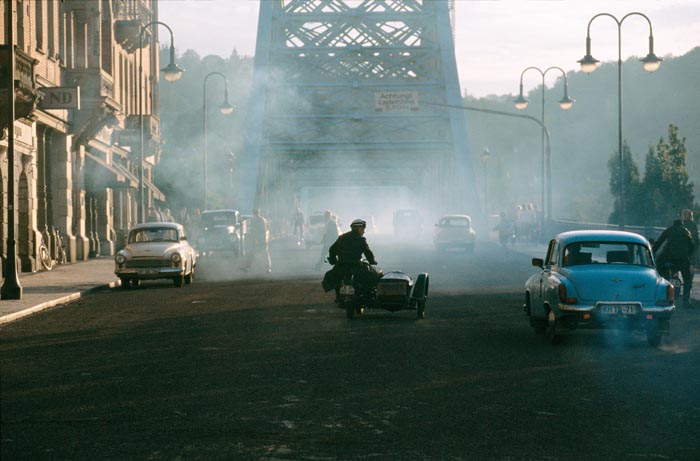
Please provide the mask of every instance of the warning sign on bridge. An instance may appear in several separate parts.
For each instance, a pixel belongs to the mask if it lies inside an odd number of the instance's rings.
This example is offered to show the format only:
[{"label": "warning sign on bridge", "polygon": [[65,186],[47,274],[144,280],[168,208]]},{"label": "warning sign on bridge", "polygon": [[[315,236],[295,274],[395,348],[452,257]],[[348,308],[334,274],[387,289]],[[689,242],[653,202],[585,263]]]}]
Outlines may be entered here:
[{"label": "warning sign on bridge", "polygon": [[379,92],[375,93],[375,112],[403,112],[418,111],[418,92],[405,91],[403,92]]}]

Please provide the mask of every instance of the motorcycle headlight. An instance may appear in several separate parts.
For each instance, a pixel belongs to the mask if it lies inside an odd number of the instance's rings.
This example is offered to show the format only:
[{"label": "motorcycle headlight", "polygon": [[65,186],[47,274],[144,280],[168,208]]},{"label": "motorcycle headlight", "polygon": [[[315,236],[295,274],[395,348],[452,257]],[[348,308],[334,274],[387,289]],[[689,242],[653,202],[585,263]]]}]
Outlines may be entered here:
[{"label": "motorcycle headlight", "polygon": [[178,253],[173,253],[171,256],[171,261],[174,263],[180,263],[181,259],[182,259],[180,254]]},{"label": "motorcycle headlight", "polygon": [[123,254],[119,253],[115,256],[115,260],[117,264],[121,265],[125,263],[126,262],[126,258]]}]

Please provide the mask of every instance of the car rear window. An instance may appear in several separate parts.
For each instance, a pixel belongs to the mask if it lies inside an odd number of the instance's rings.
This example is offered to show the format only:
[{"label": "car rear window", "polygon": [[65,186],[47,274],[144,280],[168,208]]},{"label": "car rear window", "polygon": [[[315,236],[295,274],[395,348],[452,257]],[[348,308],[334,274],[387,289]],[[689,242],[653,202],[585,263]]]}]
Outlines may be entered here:
[{"label": "car rear window", "polygon": [[571,266],[591,264],[633,265],[653,267],[653,262],[650,250],[647,246],[631,242],[592,242],[576,242],[568,244],[564,249],[563,258],[563,266]]}]

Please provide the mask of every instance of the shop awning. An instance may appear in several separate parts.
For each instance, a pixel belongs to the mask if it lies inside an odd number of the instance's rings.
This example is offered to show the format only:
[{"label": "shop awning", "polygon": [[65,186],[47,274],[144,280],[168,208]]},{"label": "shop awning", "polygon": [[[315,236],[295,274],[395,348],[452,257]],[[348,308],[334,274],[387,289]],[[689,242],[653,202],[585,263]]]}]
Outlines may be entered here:
[{"label": "shop awning", "polygon": [[118,168],[114,165],[109,164],[97,155],[86,150],[85,155],[92,165],[89,169],[85,178],[87,183],[91,185],[93,189],[111,188],[128,187],[126,174],[122,169]]},{"label": "shop awning", "polygon": [[159,201],[164,202],[166,199],[166,197],[151,181],[144,177],[144,185],[149,189],[150,189],[153,195],[153,199]]}]

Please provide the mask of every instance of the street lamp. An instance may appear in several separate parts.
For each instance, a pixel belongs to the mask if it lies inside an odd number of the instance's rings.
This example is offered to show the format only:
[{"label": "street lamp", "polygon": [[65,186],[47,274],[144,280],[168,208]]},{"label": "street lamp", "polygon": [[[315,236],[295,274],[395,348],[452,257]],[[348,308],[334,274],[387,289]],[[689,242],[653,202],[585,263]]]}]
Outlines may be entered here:
[{"label": "street lamp", "polygon": [[[542,180],[541,191],[542,220],[551,219],[552,214],[551,191],[551,155],[545,155],[545,130],[544,126],[545,116],[545,78],[547,73],[552,70],[557,70],[563,75],[564,81],[564,97],[559,101],[560,109],[567,110],[571,108],[575,100],[569,97],[568,92],[568,84],[566,72],[562,68],[554,66],[547,68],[544,71],[537,67],[532,66],[522,70],[520,78],[519,95],[514,101],[516,109],[521,110],[525,109],[529,102],[523,95],[523,76],[529,70],[535,70],[540,73],[542,80],[541,122],[542,133],[541,136],[541,176]],[[545,182],[547,185],[547,194],[545,194]],[[547,198],[547,205],[545,208],[545,195]]]},{"label": "street lamp", "polygon": [[623,147],[622,108],[622,64],[621,41],[621,26],[625,19],[634,15],[641,16],[646,19],[649,25],[649,48],[647,56],[640,60],[643,64],[643,68],[649,72],[653,72],[658,69],[663,59],[656,56],[653,51],[653,36],[652,25],[650,19],[642,13],[636,12],[627,13],[620,21],[614,16],[608,13],[600,13],[593,16],[590,20],[587,27],[586,48],[586,55],[579,61],[582,71],[586,73],[592,73],[598,66],[600,62],[591,55],[591,45],[590,30],[591,24],[597,17],[604,16],[612,18],[616,23],[618,27],[618,146],[619,168],[619,209],[619,227],[623,230],[625,223],[624,194]]},{"label": "street lamp", "polygon": [[490,152],[488,148],[489,147],[485,147],[483,152],[481,155],[481,160],[483,164],[484,170],[484,213],[486,217],[486,220],[488,220],[488,185],[487,181],[488,177],[487,170],[488,161],[490,157]]},{"label": "street lamp", "polygon": [[139,64],[139,81],[137,86],[138,92],[138,103],[140,134],[140,156],[139,179],[139,217],[141,222],[146,222],[145,206],[144,162],[145,164],[144,151],[144,118],[142,96],[143,92],[142,83],[143,76],[142,61],[143,49],[144,45],[143,42],[144,32],[150,27],[154,25],[162,25],[169,31],[171,39],[170,50],[170,63],[165,68],[161,69],[164,74],[164,78],[169,82],[174,82],[180,79],[184,70],[175,63],[174,35],[171,28],[165,23],[158,21],[154,21],[142,26],[140,31]]},{"label": "street lamp", "polygon": [[221,114],[228,115],[233,112],[234,108],[229,102],[228,91],[228,81],[224,74],[215,71],[210,73],[204,78],[203,85],[203,211],[207,210],[208,198],[208,187],[207,144],[207,134],[206,130],[207,124],[206,95],[206,88],[207,80],[212,76],[216,75],[224,79],[225,84],[224,101],[220,107]]},{"label": "street lamp", "polygon": [[15,92],[14,82],[15,74],[14,25],[14,19],[12,7],[15,2],[5,2],[7,10],[7,38],[5,42],[8,48],[7,56],[9,61],[6,73],[8,96],[7,114],[8,118],[7,149],[8,171],[8,186],[7,190],[8,204],[7,257],[3,284],[0,290],[0,299],[18,300],[22,298],[23,289],[19,281],[17,270],[17,256],[15,230],[15,200],[16,196],[15,187],[15,154],[14,150]]}]

